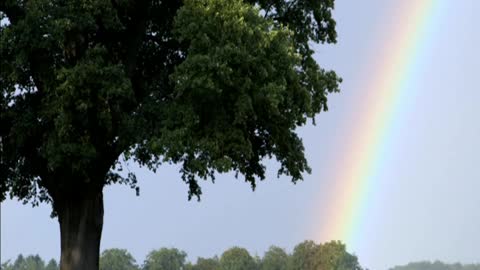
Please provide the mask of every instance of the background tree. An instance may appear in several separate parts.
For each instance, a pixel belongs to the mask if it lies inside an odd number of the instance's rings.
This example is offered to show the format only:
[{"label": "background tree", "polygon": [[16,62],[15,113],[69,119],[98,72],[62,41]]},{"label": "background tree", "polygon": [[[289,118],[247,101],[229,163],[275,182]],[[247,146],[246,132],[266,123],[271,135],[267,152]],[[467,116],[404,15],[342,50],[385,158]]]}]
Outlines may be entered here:
[{"label": "background tree", "polygon": [[220,265],[218,257],[215,256],[214,258],[198,258],[196,264],[192,265],[191,264],[189,268],[185,268],[188,270],[220,270]]},{"label": "background tree", "polygon": [[316,264],[316,257],[318,254],[318,246],[315,242],[311,241],[305,241],[295,246],[293,252],[289,261],[288,270],[318,270],[315,268]]},{"label": "background tree", "polygon": [[285,250],[279,247],[273,246],[271,246],[268,251],[264,254],[264,256],[261,261],[261,270],[287,270],[289,258],[289,256],[285,251]]},{"label": "background tree", "polygon": [[152,251],[148,254],[143,267],[143,270],[183,270],[185,265],[187,254],[183,251],[181,251],[175,248],[160,248],[162,249]]},{"label": "background tree", "polygon": [[12,270],[13,267],[12,266],[10,262],[10,260],[5,261],[7,262],[1,263],[1,265],[0,269],[5,270]]},{"label": "background tree", "polygon": [[45,267],[45,270],[58,270],[59,268],[58,264],[57,264],[56,260],[52,259],[51,259]]},{"label": "background tree", "polygon": [[312,241],[305,241],[296,246],[289,262],[289,270],[316,270],[320,269],[325,270],[362,270],[360,265],[356,256],[348,253],[344,244],[338,241],[333,241],[322,244],[317,244]]},{"label": "background tree", "polygon": [[397,266],[389,269],[392,270],[480,270],[480,264],[469,264],[463,265],[459,263],[453,264],[447,264],[439,261],[431,262],[423,261],[425,262],[418,262],[410,263],[406,265],[402,266]]},{"label": "background tree", "polygon": [[220,258],[220,270],[254,270],[258,268],[253,257],[249,253],[246,249],[238,247],[234,247],[225,251]]},{"label": "background tree", "polygon": [[11,264],[8,262],[2,264],[2,270],[45,270],[45,264],[43,260],[37,255],[32,255],[25,257],[23,255],[19,255],[15,261]]},{"label": "background tree", "polygon": [[99,270],[137,270],[139,269],[134,258],[127,250],[123,249],[107,249],[102,252],[100,259]]},{"label": "background tree", "polygon": [[201,195],[199,180],[213,178],[215,172],[235,171],[254,187],[257,180],[265,178],[264,158],[275,156],[280,164],[279,174],[289,175],[294,182],[302,179],[302,172],[310,172],[301,140],[294,129],[327,108],[327,93],[338,91],[339,79],[334,72],[322,70],[314,60],[310,43],[336,42],[335,24],[331,14],[335,1],[290,0],[201,0],[167,1],[131,0],[93,1],[63,0],[6,0],[0,2],[0,119],[0,201],[8,196],[34,203],[51,202],[60,224],[61,242],[60,269],[65,270],[98,269],[100,241],[103,224],[103,186],[121,182],[137,189],[135,174],[121,174],[120,157],[133,160],[153,170],[164,162],[179,163],[181,176],[189,188],[189,197]]},{"label": "background tree", "polygon": [[346,246],[342,243],[338,241],[332,241],[327,243],[321,244],[317,247],[317,254],[315,260],[316,269],[335,270],[362,270],[357,257],[351,254],[346,251]]}]

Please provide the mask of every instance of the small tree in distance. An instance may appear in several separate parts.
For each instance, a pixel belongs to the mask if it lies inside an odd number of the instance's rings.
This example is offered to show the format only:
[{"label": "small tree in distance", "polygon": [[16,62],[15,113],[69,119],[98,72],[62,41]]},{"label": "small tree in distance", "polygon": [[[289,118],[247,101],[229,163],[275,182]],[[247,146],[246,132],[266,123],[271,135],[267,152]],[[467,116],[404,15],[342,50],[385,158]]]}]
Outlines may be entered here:
[{"label": "small tree in distance", "polygon": [[249,253],[246,249],[238,247],[232,247],[224,252],[220,258],[220,270],[253,270],[257,269],[257,265],[255,260]]},{"label": "small tree in distance", "polygon": [[344,270],[363,270],[358,261],[357,257],[347,252],[344,244],[338,241],[333,241],[321,244],[317,244],[312,241],[304,241],[296,246],[289,261],[289,270],[314,270],[321,269]]},{"label": "small tree in distance", "polygon": [[135,260],[131,254],[127,250],[123,249],[108,249],[103,251],[100,258],[99,267],[100,270],[139,270],[139,268],[136,264]]},{"label": "small tree in distance", "polygon": [[54,259],[51,259],[45,267],[45,270],[58,270],[59,268],[58,264],[57,263]]},{"label": "small tree in distance", "polygon": [[218,257],[214,256],[216,257],[210,258],[198,258],[196,263],[194,264],[190,264],[184,269],[189,270],[220,270],[220,265]]},{"label": "small tree in distance", "polygon": [[287,270],[288,265],[289,261],[289,256],[284,249],[275,246],[271,246],[267,252],[265,254],[261,262],[261,265],[260,270]]},{"label": "small tree in distance", "polygon": [[175,248],[160,248],[162,249],[152,251],[148,254],[143,266],[143,270],[155,270],[159,269],[164,270],[183,270],[185,266],[186,262],[186,258],[187,256],[186,252],[179,250]]},{"label": "small tree in distance", "polygon": [[51,0],[4,0],[0,5],[0,202],[8,196],[32,203],[50,202],[60,224],[61,246],[60,269],[65,270],[98,269],[100,242],[103,225],[103,186],[121,182],[137,188],[135,174],[121,175],[120,157],[133,160],[153,170],[165,162],[179,164],[181,177],[188,185],[189,197],[202,195],[198,179],[213,179],[215,172],[235,171],[254,187],[256,182],[265,178],[264,158],[274,156],[280,164],[279,174],[289,175],[294,182],[302,179],[302,173],[310,171],[301,141],[294,129],[327,108],[327,94],[338,91],[339,79],[335,73],[321,69],[313,58],[311,43],[336,42],[335,22],[331,15],[335,0],[316,1],[306,0],[196,0],[174,1],[124,0],[103,1]]}]

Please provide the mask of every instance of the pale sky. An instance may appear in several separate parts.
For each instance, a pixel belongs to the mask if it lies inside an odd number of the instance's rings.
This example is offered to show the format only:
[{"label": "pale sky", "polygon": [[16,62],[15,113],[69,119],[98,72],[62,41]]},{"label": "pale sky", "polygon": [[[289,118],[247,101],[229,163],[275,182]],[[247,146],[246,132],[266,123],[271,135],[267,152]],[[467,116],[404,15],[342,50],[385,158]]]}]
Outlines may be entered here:
[{"label": "pale sky", "polygon": [[[357,254],[362,265],[373,270],[385,270],[393,266],[419,260],[442,260],[448,262],[480,263],[480,83],[480,31],[480,0],[432,0],[443,2],[446,7],[433,28],[434,33],[428,40],[421,55],[422,67],[418,69],[417,79],[408,88],[412,98],[403,101],[399,116],[392,120],[394,128],[379,175],[383,182],[372,191],[372,202],[363,213],[362,227],[355,243],[347,243],[349,251]],[[317,60],[323,67],[336,70],[344,79],[341,93],[329,97],[330,110],[317,116],[317,126],[309,125],[299,130],[304,142],[308,159],[313,171],[312,175],[305,175],[305,181],[294,185],[285,177],[276,180],[276,163],[268,160],[269,176],[253,193],[248,185],[230,174],[219,176],[215,184],[202,182],[203,194],[201,202],[187,200],[187,187],[181,180],[176,167],[163,167],[155,174],[130,165],[130,169],[137,172],[141,189],[141,197],[135,197],[135,192],[124,186],[113,186],[105,188],[105,220],[101,248],[127,248],[141,264],[149,250],[162,247],[176,247],[187,252],[192,261],[198,256],[211,257],[234,245],[243,246],[253,254],[262,255],[270,245],[277,245],[291,251],[294,245],[306,239],[320,240],[315,232],[316,227],[321,228],[326,210],[323,203],[331,191],[332,177],[341,157],[350,154],[339,152],[341,140],[350,136],[349,120],[360,97],[370,90],[360,87],[366,79],[364,69],[371,69],[375,52],[382,49],[382,23],[404,0],[367,0],[363,1],[337,0],[335,15],[339,37],[337,45],[317,47]],[[1,206],[1,260],[13,259],[19,254],[40,254],[44,259],[59,258],[59,230],[57,220],[49,218],[50,206],[45,205],[35,208],[8,199]]]}]

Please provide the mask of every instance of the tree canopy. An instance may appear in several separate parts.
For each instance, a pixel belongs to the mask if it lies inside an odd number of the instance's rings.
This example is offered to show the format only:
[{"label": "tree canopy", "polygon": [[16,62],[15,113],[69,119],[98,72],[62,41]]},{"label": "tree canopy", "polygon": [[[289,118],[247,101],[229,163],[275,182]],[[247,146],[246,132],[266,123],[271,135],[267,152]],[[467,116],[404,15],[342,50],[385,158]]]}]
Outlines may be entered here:
[{"label": "tree canopy", "polygon": [[139,268],[136,264],[134,257],[125,249],[108,249],[103,251],[100,258],[99,269],[102,270],[139,270]]},{"label": "tree canopy", "polygon": [[24,200],[48,201],[87,184],[100,187],[115,182],[136,184],[134,176],[118,174],[118,159],[121,154],[153,169],[163,162],[180,163],[183,178],[189,185],[190,195],[202,194],[196,178],[212,178],[214,171],[224,172],[232,170],[245,175],[247,181],[255,186],[255,176],[263,180],[265,169],[261,162],[263,157],[275,156],[281,164],[280,172],[290,175],[294,181],[301,179],[303,171],[309,171],[301,141],[294,131],[296,126],[305,124],[306,119],[327,108],[327,93],[338,91],[339,78],[334,73],[321,69],[313,57],[309,42],[336,42],[336,34],[331,13],[334,1],[247,1],[199,0],[181,1],[92,1],[88,2],[39,0],[23,1],[10,1],[0,3],[0,14],[10,22],[1,25],[0,116],[1,155],[0,194],[3,199],[6,193]]},{"label": "tree canopy", "polygon": [[216,257],[210,258],[198,258],[196,263],[187,265],[186,270],[220,270],[220,265],[218,257],[214,256]]},{"label": "tree canopy", "polygon": [[292,255],[290,261],[289,269],[294,270],[310,270],[325,269],[348,270],[362,270],[357,257],[347,252],[346,247],[343,243],[337,241],[333,241],[322,244],[317,244],[312,241],[306,241],[299,244],[295,247]]},{"label": "tree canopy", "polygon": [[234,247],[225,251],[220,258],[220,270],[248,270],[256,268],[256,264],[254,259],[249,253],[246,249],[238,247]]},{"label": "tree canopy", "polygon": [[158,269],[165,270],[183,270],[184,266],[185,266],[187,254],[183,251],[179,250],[175,248],[160,248],[162,249],[152,251],[148,254],[146,260],[145,260],[143,269],[148,270],[154,270]]}]

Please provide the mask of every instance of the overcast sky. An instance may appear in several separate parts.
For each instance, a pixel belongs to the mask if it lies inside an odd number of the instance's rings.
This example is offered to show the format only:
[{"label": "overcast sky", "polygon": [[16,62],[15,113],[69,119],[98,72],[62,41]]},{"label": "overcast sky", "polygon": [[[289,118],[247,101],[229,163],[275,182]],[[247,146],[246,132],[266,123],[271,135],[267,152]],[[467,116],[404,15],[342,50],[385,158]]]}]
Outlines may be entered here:
[{"label": "overcast sky", "polygon": [[[105,188],[105,222],[101,248],[127,248],[140,263],[151,249],[163,247],[175,247],[185,250],[193,261],[198,256],[213,256],[234,245],[246,247],[253,254],[261,255],[272,243],[291,251],[295,244],[307,239],[320,241],[312,228],[321,228],[324,209],[322,198],[327,199],[337,166],[330,166],[349,153],[339,153],[340,138],[349,137],[348,124],[359,97],[370,90],[359,87],[366,79],[364,69],[371,69],[375,52],[382,49],[385,42],[382,24],[404,1],[428,1],[424,0],[367,0],[363,1],[337,0],[335,15],[338,25],[339,43],[334,46],[321,46],[317,48],[317,59],[323,67],[335,69],[344,79],[342,93],[329,97],[330,111],[317,116],[317,126],[309,126],[299,129],[313,173],[305,176],[305,181],[293,186],[286,177],[276,178],[276,163],[268,161],[269,177],[253,193],[248,185],[230,174],[219,176],[215,184],[202,182],[203,194],[201,202],[187,200],[187,186],[181,181],[176,167],[163,167],[155,175],[130,164],[130,169],[136,172],[140,180],[141,196],[136,198],[135,192],[122,185]],[[370,269],[385,270],[389,267],[417,260],[442,260],[448,262],[480,263],[480,93],[479,89],[480,65],[480,0],[431,0],[443,2],[445,6],[422,53],[422,67],[418,69],[417,79],[408,88],[413,93],[396,119],[394,132],[389,140],[388,159],[382,165],[380,176],[389,184],[375,189],[377,204],[369,206],[367,228],[348,249],[358,255],[361,263]],[[20,254],[39,254],[45,258],[59,258],[59,227],[57,221],[49,218],[50,206],[46,204],[36,208],[9,200],[1,205],[1,261],[11,259]]]}]

